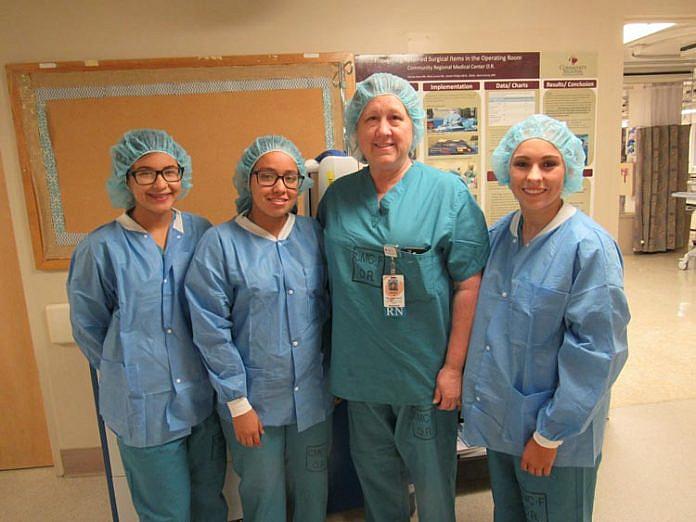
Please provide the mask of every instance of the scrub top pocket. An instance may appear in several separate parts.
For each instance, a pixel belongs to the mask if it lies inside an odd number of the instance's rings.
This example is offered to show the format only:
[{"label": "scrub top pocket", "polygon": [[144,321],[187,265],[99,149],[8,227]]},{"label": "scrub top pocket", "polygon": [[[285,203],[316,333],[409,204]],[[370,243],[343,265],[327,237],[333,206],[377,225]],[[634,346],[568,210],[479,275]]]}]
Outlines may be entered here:
[{"label": "scrub top pocket", "polygon": [[[445,287],[449,291],[448,285],[449,279],[443,272],[440,260],[430,247],[423,253],[413,253],[401,250],[396,261],[396,272],[404,275],[406,302],[407,307],[410,302],[421,301],[429,301],[442,292]],[[385,263],[385,273],[388,273],[390,265],[388,259]]]}]

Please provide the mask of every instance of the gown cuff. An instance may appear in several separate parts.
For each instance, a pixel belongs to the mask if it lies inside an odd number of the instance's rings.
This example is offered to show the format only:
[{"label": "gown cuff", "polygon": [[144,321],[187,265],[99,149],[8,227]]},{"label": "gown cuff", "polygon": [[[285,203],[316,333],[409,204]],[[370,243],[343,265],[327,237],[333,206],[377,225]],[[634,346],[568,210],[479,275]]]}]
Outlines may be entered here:
[{"label": "gown cuff", "polygon": [[557,441],[553,441],[548,439],[539,433],[536,430],[533,434],[534,441],[541,446],[548,449],[555,449],[559,447],[563,442],[562,440]]},{"label": "gown cuff", "polygon": [[228,408],[232,417],[237,417],[242,415],[246,413],[252,409],[252,407],[247,398],[248,397],[240,397],[242,398],[235,399],[228,402],[227,403]]}]

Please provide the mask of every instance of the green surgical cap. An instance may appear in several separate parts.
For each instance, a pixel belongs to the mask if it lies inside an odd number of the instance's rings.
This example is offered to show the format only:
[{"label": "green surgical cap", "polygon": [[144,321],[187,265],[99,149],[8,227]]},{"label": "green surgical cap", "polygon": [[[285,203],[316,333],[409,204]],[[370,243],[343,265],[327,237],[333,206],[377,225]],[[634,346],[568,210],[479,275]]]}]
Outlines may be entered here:
[{"label": "green surgical cap", "polygon": [[510,165],[512,156],[521,143],[530,139],[542,139],[552,144],[557,148],[565,163],[565,171],[563,193],[568,194],[581,191],[583,170],[585,165],[585,153],[582,145],[582,141],[569,130],[565,123],[542,114],[536,114],[529,117],[511,127],[504,136],[494,151],[492,157],[492,167],[498,182],[502,185],[509,185],[510,175]]},{"label": "green surgical cap", "polygon": [[424,135],[424,124],[426,117],[420,97],[413,87],[404,79],[388,73],[375,73],[357,84],[355,92],[345,111],[346,142],[350,153],[359,161],[365,162],[365,158],[359,148],[357,140],[357,126],[360,116],[368,103],[375,97],[383,95],[392,95],[398,98],[403,104],[412,122],[413,138],[409,152],[413,152]]},{"label": "green surgical cap", "polygon": [[236,204],[238,213],[247,212],[251,207],[251,195],[249,185],[249,181],[254,166],[262,156],[270,152],[277,151],[285,153],[295,161],[299,172],[304,178],[298,190],[298,195],[313,186],[313,181],[307,174],[303,157],[296,146],[288,139],[279,135],[267,135],[256,138],[244,151],[241,158],[237,164],[234,179],[234,183],[238,193]]},{"label": "green surgical cap", "polygon": [[132,194],[127,185],[127,174],[134,163],[143,156],[155,152],[162,152],[171,156],[183,170],[183,177],[181,181],[182,191],[179,198],[183,198],[192,186],[191,158],[188,154],[166,131],[155,129],[134,129],[125,133],[119,142],[111,148],[112,172],[106,183],[107,192],[113,207],[129,209],[136,205]]}]

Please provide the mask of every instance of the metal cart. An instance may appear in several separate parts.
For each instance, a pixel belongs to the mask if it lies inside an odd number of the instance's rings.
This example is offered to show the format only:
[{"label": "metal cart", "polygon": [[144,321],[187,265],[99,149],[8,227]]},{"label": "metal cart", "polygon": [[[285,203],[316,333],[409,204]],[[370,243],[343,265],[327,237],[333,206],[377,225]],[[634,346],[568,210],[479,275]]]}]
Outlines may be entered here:
[{"label": "metal cart", "polygon": [[[696,191],[687,191],[685,192],[675,192],[671,194],[673,197],[686,199],[686,210],[689,215],[696,209]],[[679,269],[684,270],[688,269],[691,264],[692,268],[696,263],[696,245],[692,244],[692,247],[678,262]],[[690,232],[696,232],[696,228],[690,227]]]}]

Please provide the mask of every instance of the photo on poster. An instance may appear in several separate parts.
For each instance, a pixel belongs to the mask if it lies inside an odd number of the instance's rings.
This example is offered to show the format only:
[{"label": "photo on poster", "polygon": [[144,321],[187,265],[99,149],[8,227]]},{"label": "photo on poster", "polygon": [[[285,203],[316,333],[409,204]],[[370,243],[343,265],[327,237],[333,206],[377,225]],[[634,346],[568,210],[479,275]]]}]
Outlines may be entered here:
[{"label": "photo on poster", "polygon": [[430,159],[445,158],[453,158],[476,155],[479,151],[480,107],[480,94],[475,91],[457,91],[437,92],[429,91],[424,98],[424,104],[426,112],[426,136],[424,150],[426,158]]},{"label": "photo on poster", "polygon": [[465,137],[441,138],[435,135],[429,135],[427,139],[427,156],[432,157],[457,156],[468,156],[478,154],[478,134],[472,134]]},{"label": "photo on poster", "polygon": [[440,170],[447,172],[451,172],[461,177],[465,182],[471,193],[475,195],[478,193],[479,185],[479,156],[472,156],[465,159],[449,160],[429,161],[428,164]]},{"label": "photo on poster", "polygon": [[478,131],[478,126],[477,107],[460,107],[458,108],[429,108],[426,110],[427,114],[427,129],[429,133],[457,132],[464,131]]}]

